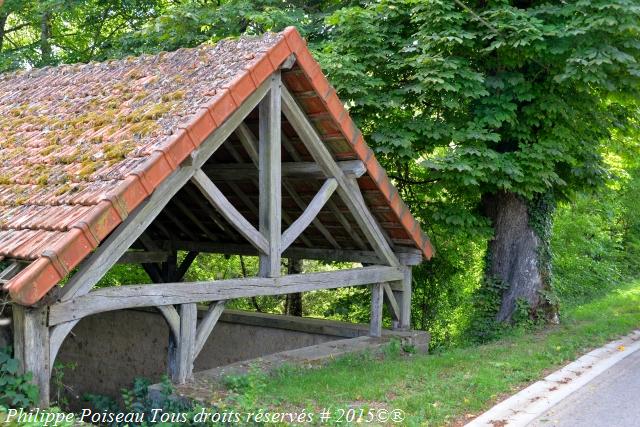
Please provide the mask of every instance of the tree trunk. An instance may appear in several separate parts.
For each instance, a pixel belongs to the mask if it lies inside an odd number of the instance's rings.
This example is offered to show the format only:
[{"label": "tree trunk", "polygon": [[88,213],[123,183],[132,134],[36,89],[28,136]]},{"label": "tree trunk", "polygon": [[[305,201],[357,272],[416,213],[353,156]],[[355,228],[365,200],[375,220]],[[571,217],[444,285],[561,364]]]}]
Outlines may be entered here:
[{"label": "tree trunk", "polygon": [[8,19],[8,15],[6,14],[0,14],[0,52],[2,52],[2,48],[3,48],[5,34],[6,28],[6,24]]},{"label": "tree trunk", "polygon": [[489,243],[486,272],[490,284],[497,279],[505,285],[500,306],[495,319],[500,322],[511,322],[520,300],[526,302],[531,318],[543,317],[550,321],[557,322],[557,307],[551,296],[550,275],[549,237],[551,220],[554,204],[549,195],[541,196],[532,202],[528,202],[513,193],[502,192],[483,196],[482,205],[485,214],[492,222],[495,237]]},{"label": "tree trunk", "polygon": [[51,63],[52,55],[52,49],[50,41],[51,33],[51,14],[48,12],[44,12],[41,18],[41,30],[40,39],[41,57],[42,65],[48,65]]},{"label": "tree trunk", "polygon": [[[302,317],[303,313],[302,304],[302,293],[294,293],[286,295],[285,310],[285,314],[293,316]],[[297,259],[293,258],[289,258],[288,263],[288,274],[298,274],[302,273],[302,260]]]}]

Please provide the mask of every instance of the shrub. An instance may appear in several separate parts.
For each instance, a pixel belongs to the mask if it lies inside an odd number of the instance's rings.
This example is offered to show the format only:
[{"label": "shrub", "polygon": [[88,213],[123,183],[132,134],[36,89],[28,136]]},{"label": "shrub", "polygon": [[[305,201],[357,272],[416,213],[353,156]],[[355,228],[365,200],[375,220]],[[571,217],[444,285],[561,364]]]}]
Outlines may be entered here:
[{"label": "shrub", "polygon": [[28,408],[38,401],[39,393],[37,388],[32,382],[32,376],[30,373],[24,374],[19,374],[19,362],[11,356],[11,349],[8,347],[4,348],[0,348],[0,405],[10,408]]}]

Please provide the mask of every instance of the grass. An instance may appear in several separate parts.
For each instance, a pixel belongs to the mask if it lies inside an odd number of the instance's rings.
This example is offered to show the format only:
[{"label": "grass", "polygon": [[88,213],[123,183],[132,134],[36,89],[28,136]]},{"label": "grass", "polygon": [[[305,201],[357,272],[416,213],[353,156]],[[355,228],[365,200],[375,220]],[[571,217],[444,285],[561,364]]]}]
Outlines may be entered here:
[{"label": "grass", "polygon": [[366,355],[349,356],[316,369],[288,368],[266,378],[260,386],[262,393],[255,403],[258,407],[283,408],[331,408],[362,407],[401,409],[407,414],[406,425],[460,425],[487,409],[503,398],[590,350],[640,327],[640,281],[627,284],[600,299],[563,310],[561,325],[541,330],[517,330],[497,341],[485,345],[450,349],[428,355],[403,355],[398,352],[390,352],[383,358]]}]

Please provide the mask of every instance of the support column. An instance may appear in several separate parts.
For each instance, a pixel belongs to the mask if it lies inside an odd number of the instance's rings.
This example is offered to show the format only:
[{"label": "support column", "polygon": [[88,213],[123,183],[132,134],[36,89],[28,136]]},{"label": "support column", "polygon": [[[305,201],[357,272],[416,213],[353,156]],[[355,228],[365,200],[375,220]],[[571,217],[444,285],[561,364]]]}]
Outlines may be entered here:
[{"label": "support column", "polygon": [[271,77],[269,92],[259,104],[259,217],[259,230],[268,243],[268,253],[260,255],[260,277],[280,277],[281,242],[281,80],[280,71],[276,71]]},{"label": "support column", "polygon": [[370,328],[369,335],[373,337],[380,337],[382,333],[383,304],[384,294],[383,283],[377,283],[372,285],[371,286],[371,309]]},{"label": "support column", "polygon": [[33,380],[39,390],[39,408],[45,408],[49,406],[50,390],[50,348],[49,329],[47,323],[48,306],[35,308],[21,306],[16,304],[12,306],[14,326],[14,349],[15,357],[20,363],[20,373],[32,372]]},{"label": "support column", "polygon": [[409,266],[404,266],[403,269],[404,276],[403,280],[398,282],[399,287],[403,290],[394,290],[393,292],[400,310],[400,319],[393,321],[393,330],[409,330],[411,326],[411,309],[412,287],[412,268]]},{"label": "support column", "polygon": [[171,338],[169,356],[169,373],[173,382],[177,384],[183,384],[192,377],[194,360],[197,322],[197,305],[194,303],[180,304],[180,335],[177,341]]}]

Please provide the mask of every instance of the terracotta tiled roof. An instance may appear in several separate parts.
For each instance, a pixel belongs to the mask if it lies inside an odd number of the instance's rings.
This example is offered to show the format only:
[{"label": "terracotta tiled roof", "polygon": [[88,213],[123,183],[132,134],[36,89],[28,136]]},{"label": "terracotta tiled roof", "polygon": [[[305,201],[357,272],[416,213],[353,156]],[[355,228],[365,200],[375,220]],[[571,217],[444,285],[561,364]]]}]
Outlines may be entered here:
[{"label": "terracotta tiled roof", "polygon": [[337,159],[362,159],[369,172],[358,181],[374,211],[382,204],[388,209],[378,216],[394,242],[415,244],[428,259],[432,253],[431,246],[370,150],[295,29],[290,28],[281,33],[221,42],[215,45],[123,60],[24,71],[0,76],[0,257],[35,261],[5,285],[14,300],[24,304],[34,304],[87,256],[134,209],[216,128],[276,69],[293,53],[297,60],[295,68],[283,74],[284,81],[314,122]]}]

